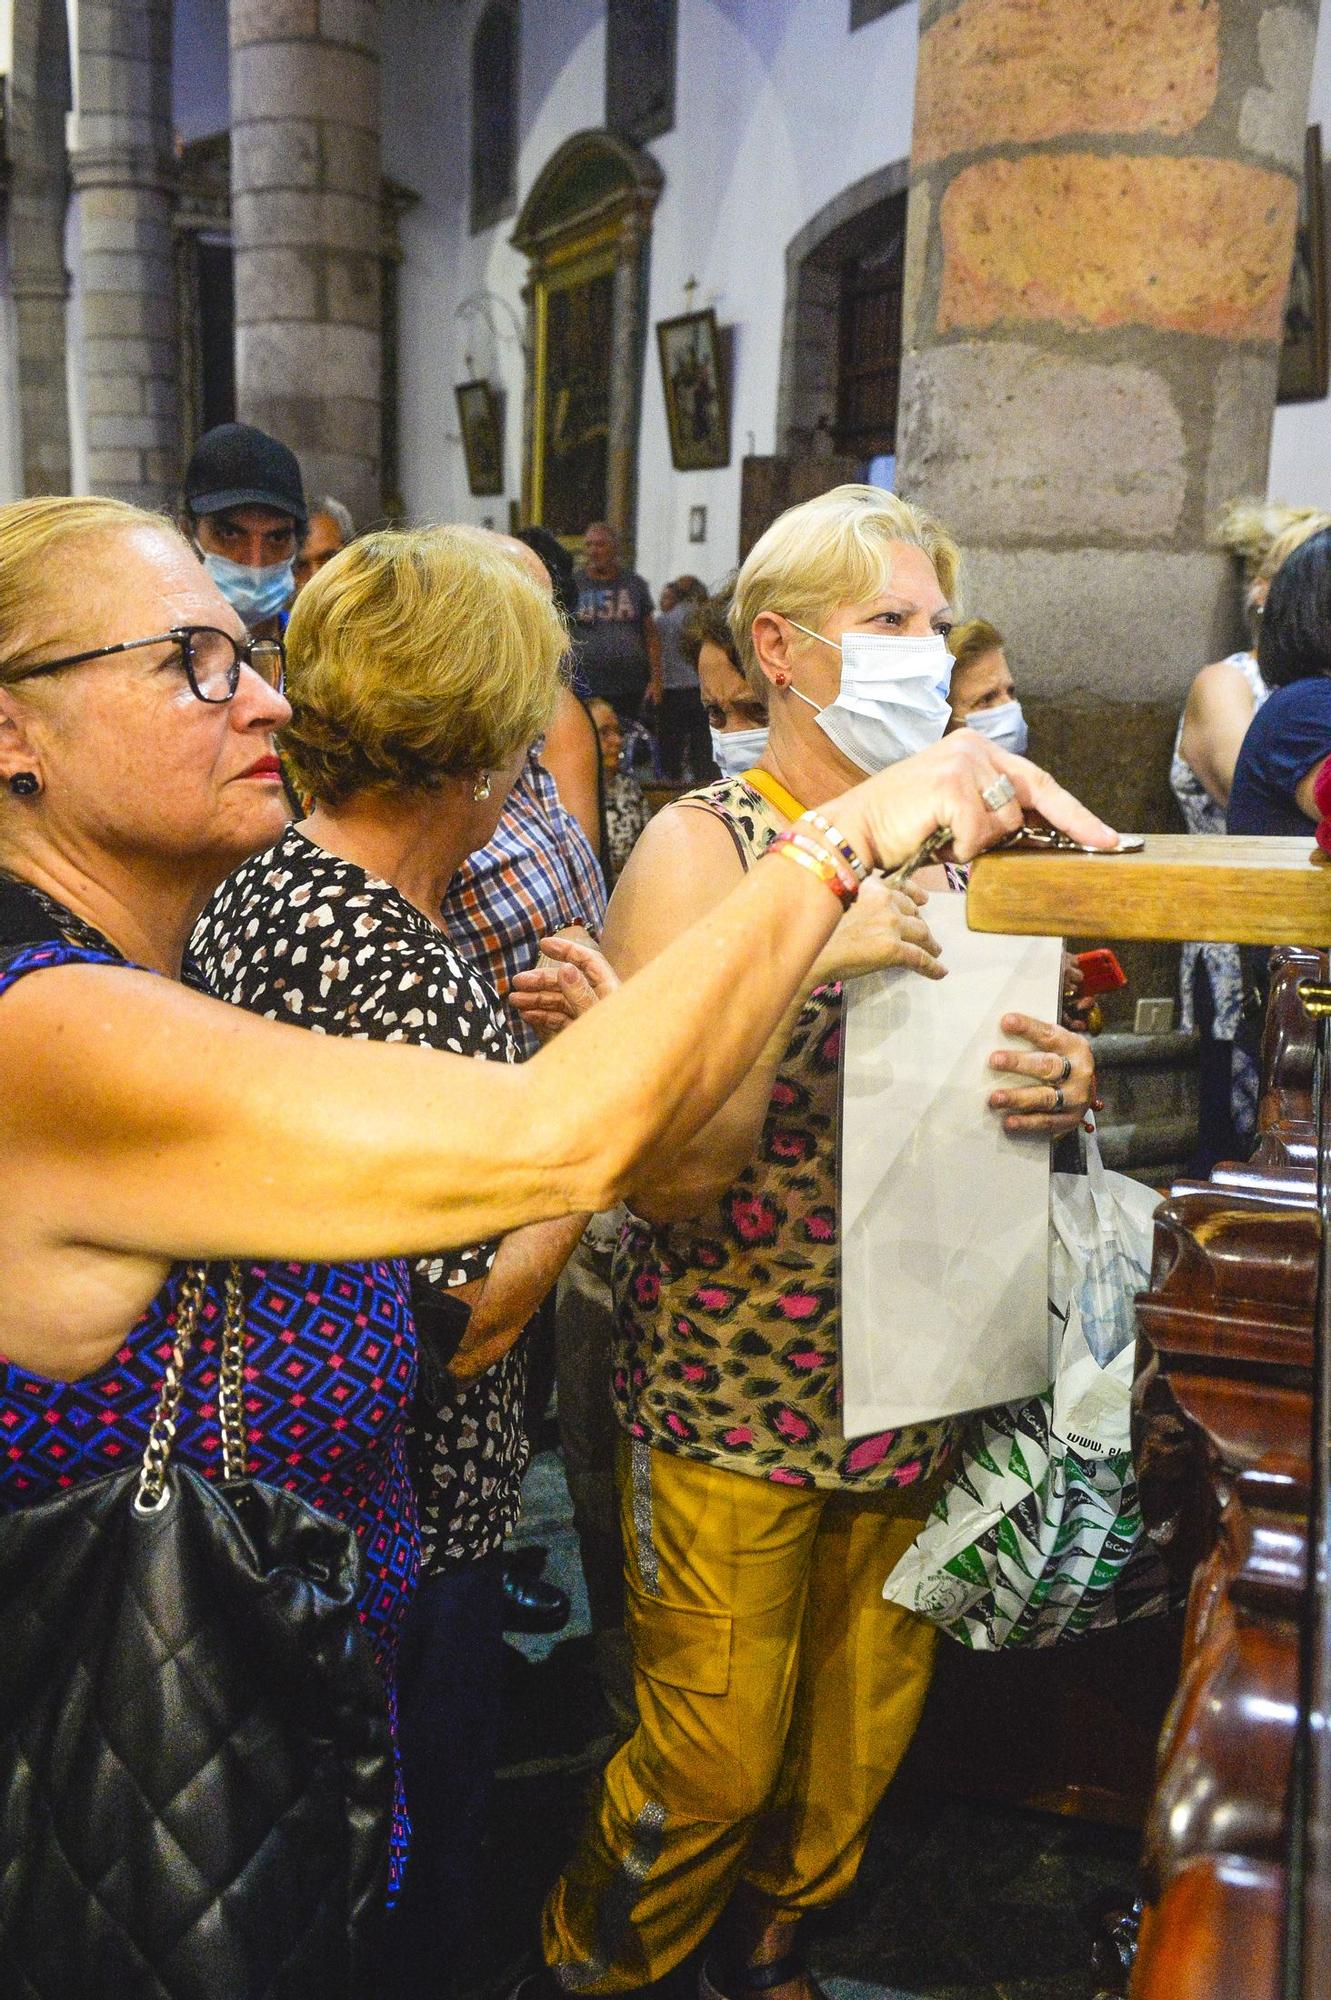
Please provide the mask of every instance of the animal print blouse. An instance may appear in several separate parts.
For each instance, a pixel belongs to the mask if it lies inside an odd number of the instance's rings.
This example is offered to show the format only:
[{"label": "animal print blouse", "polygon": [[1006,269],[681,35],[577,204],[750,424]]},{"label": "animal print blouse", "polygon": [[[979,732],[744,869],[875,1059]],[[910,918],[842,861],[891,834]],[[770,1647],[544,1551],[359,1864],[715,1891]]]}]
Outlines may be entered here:
[{"label": "animal print blouse", "polygon": [[[258,1013],[324,1033],[387,1042],[411,1042],[491,1061],[516,1061],[517,1049],[494,990],[439,929],[387,884],[315,844],[291,825],[276,845],[247,862],[216,891],[195,932],[192,950],[213,994]],[[466,1386],[453,1388],[428,1406],[420,1395],[414,1403],[408,1443],[419,1496],[423,1572],[431,1575],[475,1560],[499,1547],[517,1519],[527,1454],[523,1417],[527,1369],[526,1342],[521,1340],[497,1365]],[[484,1244],[415,1262],[412,1289],[440,1295],[488,1273],[496,1245]]]},{"label": "animal print blouse", "polygon": [[[655,1226],[631,1217],[621,1240],[614,1273],[618,1315],[612,1386],[619,1419],[634,1440],[771,1481],[826,1489],[907,1487],[939,1466],[951,1440],[947,1423],[920,1425],[849,1441],[841,1429],[837,1163],[841,1034],[841,987],[817,988],[802,1011],[774,1084],[757,1158],[712,1208],[692,1220]],[[712,811],[727,824],[747,869],[786,823],[775,807],[741,779],[726,779],[688,795],[679,805]]]}]

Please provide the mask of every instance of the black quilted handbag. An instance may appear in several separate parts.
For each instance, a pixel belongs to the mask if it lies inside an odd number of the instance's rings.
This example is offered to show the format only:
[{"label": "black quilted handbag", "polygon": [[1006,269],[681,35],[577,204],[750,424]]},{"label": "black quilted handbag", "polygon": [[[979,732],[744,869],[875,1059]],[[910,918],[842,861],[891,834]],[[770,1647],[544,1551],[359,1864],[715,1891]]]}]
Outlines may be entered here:
[{"label": "black quilted handbag", "polygon": [[370,1988],[374,1938],[385,1895],[392,1805],[392,1750],[383,1685],[357,1620],[358,1549],[352,1532],[293,1495],[245,1477],[240,1402],[244,1338],[239,1272],[229,1268],[219,1397],[224,1483],[216,1486],[170,1457],[187,1351],[197,1323],[207,1273],[193,1266],[181,1286],[176,1338],[143,1463],[0,1518],[0,1995],[5,2000],[354,2000]]}]

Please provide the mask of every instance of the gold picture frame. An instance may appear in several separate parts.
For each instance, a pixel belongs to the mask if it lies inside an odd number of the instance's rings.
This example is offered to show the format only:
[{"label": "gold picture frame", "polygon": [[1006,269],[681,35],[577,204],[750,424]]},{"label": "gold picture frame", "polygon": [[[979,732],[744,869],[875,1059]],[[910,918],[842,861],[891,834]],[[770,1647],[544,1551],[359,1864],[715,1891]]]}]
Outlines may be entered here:
[{"label": "gold picture frame", "polygon": [[476,497],[495,496],[503,493],[503,430],[500,398],[487,380],[472,380],[454,386],[466,463],[469,492]]},{"label": "gold picture frame", "polygon": [[1306,132],[1304,171],[1300,190],[1294,257],[1286,303],[1277,392],[1278,404],[1317,401],[1328,394],[1328,347],[1324,186],[1320,126],[1312,125]]},{"label": "gold picture frame", "polygon": [[617,255],[614,231],[597,231],[554,252],[533,283],[533,382],[530,517],[571,546],[580,545],[585,526],[610,514],[611,383]]}]

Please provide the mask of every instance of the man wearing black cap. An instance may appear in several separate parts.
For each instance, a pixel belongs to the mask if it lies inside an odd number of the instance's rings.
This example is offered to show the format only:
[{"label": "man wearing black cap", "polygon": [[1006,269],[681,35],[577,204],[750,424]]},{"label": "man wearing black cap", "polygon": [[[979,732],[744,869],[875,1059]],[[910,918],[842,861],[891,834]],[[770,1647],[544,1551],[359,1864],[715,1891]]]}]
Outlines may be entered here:
[{"label": "man wearing black cap", "polygon": [[233,423],[216,427],[200,439],[190,459],[184,479],[182,527],[195,544],[211,577],[252,632],[264,636],[275,631],[294,594],[294,559],[308,516],[299,463],[288,447],[255,427]]}]

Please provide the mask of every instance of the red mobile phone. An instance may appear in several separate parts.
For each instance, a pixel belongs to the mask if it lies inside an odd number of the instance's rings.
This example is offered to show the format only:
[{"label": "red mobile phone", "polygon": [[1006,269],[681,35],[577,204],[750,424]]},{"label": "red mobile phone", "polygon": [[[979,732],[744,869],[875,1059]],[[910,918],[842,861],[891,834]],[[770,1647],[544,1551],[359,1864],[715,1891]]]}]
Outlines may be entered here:
[{"label": "red mobile phone", "polygon": [[1099,948],[1075,955],[1074,962],[1082,972],[1083,982],[1076,998],[1080,1001],[1124,986],[1129,982],[1114,952],[1107,948]]}]

